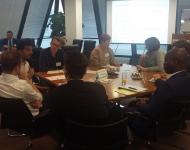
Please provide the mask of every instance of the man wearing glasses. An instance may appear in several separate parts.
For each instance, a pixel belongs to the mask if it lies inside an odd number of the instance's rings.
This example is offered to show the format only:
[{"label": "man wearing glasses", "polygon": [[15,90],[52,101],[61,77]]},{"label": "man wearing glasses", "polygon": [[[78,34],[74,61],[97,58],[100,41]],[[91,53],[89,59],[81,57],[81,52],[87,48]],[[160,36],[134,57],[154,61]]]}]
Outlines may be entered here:
[{"label": "man wearing glasses", "polygon": [[52,37],[51,45],[50,43],[51,47],[45,49],[41,52],[39,62],[39,67],[40,71],[46,72],[47,71],[52,70],[61,69],[63,65],[63,53],[61,49],[60,48],[60,39],[58,37],[54,37],[53,39]]}]

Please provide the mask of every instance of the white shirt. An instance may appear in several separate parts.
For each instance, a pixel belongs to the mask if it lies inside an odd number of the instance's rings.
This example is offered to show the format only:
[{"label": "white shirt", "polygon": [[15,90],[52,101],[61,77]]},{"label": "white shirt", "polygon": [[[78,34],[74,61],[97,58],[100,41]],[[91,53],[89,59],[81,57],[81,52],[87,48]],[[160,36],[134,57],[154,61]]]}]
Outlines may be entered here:
[{"label": "white shirt", "polygon": [[22,62],[21,65],[20,72],[24,78],[25,79],[29,78],[28,77],[28,75],[30,67],[29,63],[26,61]]},{"label": "white shirt", "polygon": [[42,102],[42,97],[41,93],[38,92],[34,90],[32,86],[25,80],[22,80],[17,77],[17,76],[9,74],[2,73],[2,75],[0,77],[0,97],[11,98],[15,98],[22,99],[25,103],[31,112],[33,116],[35,116],[39,114],[39,110],[38,109],[34,109],[28,104],[31,102],[35,100],[41,100]]}]

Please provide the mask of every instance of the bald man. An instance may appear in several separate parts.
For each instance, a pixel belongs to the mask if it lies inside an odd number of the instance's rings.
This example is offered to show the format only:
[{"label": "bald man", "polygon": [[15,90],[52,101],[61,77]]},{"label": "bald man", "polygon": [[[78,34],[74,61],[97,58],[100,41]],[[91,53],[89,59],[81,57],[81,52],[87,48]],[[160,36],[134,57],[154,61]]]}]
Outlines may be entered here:
[{"label": "bald man", "polygon": [[[176,113],[176,106],[172,105],[172,101],[186,100],[189,99],[190,101],[190,73],[187,72],[188,61],[189,57],[188,54],[185,49],[181,48],[174,48],[166,54],[165,58],[164,67],[166,73],[170,75],[168,79],[164,81],[159,79],[156,81],[157,85],[157,89],[149,99],[147,103],[142,104],[142,103],[137,106],[136,110],[139,111],[150,119],[149,121],[154,120],[159,120],[159,117],[164,115],[164,116],[169,118],[170,117],[175,115],[172,113]],[[138,134],[144,135],[151,126],[151,122],[142,121],[142,119],[140,120],[136,120],[132,119],[128,122],[131,128],[134,132],[138,132]]]}]

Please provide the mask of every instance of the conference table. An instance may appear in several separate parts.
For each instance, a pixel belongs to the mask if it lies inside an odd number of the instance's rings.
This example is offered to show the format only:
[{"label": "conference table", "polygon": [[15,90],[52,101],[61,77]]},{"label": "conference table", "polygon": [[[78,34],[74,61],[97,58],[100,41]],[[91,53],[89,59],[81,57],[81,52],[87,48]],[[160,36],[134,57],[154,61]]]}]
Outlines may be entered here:
[{"label": "conference table", "polygon": [[[108,80],[107,80],[103,82],[98,82],[101,84],[105,87],[106,92],[110,101],[116,101],[132,97],[137,97],[149,95],[155,91],[156,89],[156,87],[154,83],[149,81],[151,80],[150,79],[154,76],[152,75],[159,72],[145,72],[141,71],[140,74],[142,78],[143,79],[138,80],[134,80],[131,78],[131,74],[135,72],[138,72],[136,67],[134,66],[123,64],[120,68],[118,72],[118,76],[112,77],[110,79],[108,75]],[[41,78],[48,81],[50,83],[54,86],[59,86],[63,84],[66,84],[67,82],[65,78],[63,70],[54,70],[56,71],[42,72],[38,72],[37,75]],[[133,85],[131,86],[146,88],[146,90],[139,92],[135,92],[130,90],[122,89],[118,88],[121,86],[122,86],[122,72],[127,72],[127,79],[126,84]],[[88,68],[86,73],[83,79],[85,81],[96,82],[97,80],[96,81],[97,70],[98,72],[99,68]]]}]

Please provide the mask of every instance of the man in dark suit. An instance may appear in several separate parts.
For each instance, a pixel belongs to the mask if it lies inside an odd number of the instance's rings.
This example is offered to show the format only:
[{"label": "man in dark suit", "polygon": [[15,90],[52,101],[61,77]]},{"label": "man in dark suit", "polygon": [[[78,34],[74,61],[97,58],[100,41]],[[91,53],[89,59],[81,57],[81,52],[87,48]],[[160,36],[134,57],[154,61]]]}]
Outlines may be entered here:
[{"label": "man in dark suit", "polygon": [[[174,101],[186,99],[190,99],[190,75],[187,71],[188,63],[189,56],[185,49],[181,48],[174,48],[166,54],[165,58],[164,67],[166,74],[170,74],[168,79],[164,81],[159,79],[160,77],[158,76],[156,81],[157,89],[149,99],[147,103],[143,101],[137,103],[137,108],[135,109],[139,111],[151,120],[159,120],[159,119],[164,113],[164,116],[169,118],[174,115],[176,108],[176,106],[172,105],[172,101]],[[141,134],[145,134],[151,125],[147,122],[143,121],[139,119],[130,119],[129,124],[132,130]]]},{"label": "man in dark suit", "polygon": [[56,88],[50,93],[49,100],[50,104],[50,108],[57,117],[62,121],[65,119],[68,119],[78,121],[84,123],[96,123],[101,122],[107,119],[109,114],[108,109],[108,98],[106,94],[106,92],[103,86],[97,83],[87,82],[83,81],[82,79],[84,75],[86,72],[87,66],[88,64],[87,59],[84,55],[79,53],[75,53],[70,57],[65,57],[64,71],[66,79],[67,79],[67,84],[61,86]]},{"label": "man in dark suit", "polygon": [[63,67],[63,53],[61,49],[60,48],[60,39],[58,37],[54,37],[51,42],[51,47],[48,48],[41,51],[39,61],[39,70],[44,72],[45,70],[45,72],[49,70],[53,70],[60,69]]},{"label": "man in dark suit", "polygon": [[18,44],[18,40],[14,38],[13,37],[13,32],[11,31],[7,31],[7,38],[3,39],[2,43],[4,51],[5,50],[7,50],[9,48],[16,48],[17,44]]}]

